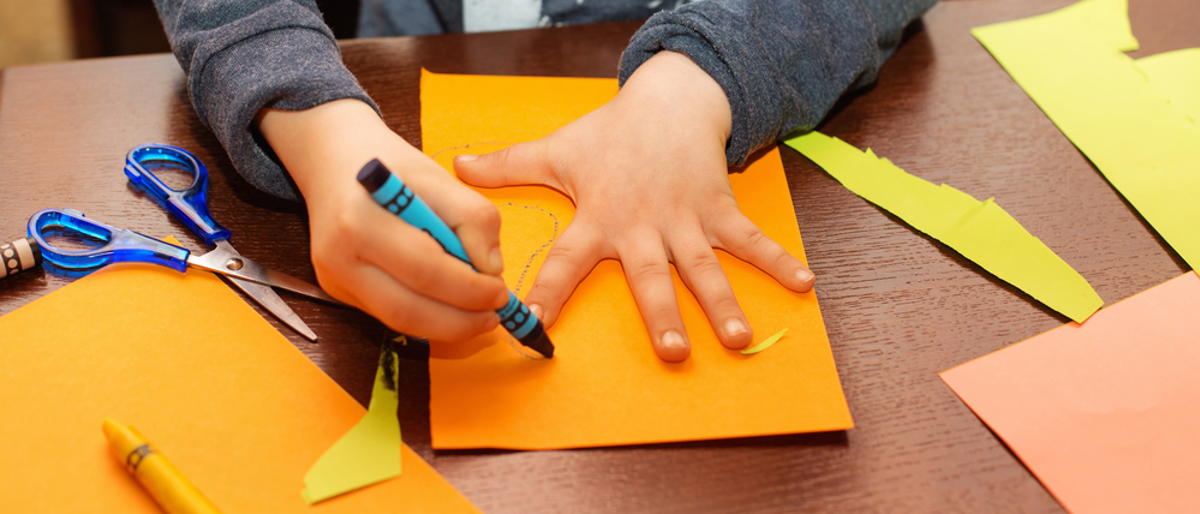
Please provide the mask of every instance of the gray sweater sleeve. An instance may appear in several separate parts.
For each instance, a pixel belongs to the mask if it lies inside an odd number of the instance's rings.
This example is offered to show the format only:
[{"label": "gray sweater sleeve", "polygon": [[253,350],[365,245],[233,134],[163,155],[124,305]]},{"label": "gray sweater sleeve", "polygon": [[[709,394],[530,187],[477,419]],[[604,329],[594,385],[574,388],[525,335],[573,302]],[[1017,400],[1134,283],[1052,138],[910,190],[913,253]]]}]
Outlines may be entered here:
[{"label": "gray sweater sleeve", "polygon": [[620,62],[621,85],[642,64],[661,49],[683,53],[713,77],[724,89],[732,109],[732,134],[725,150],[730,165],[741,165],[751,152],[794,130],[812,130],[844,94],[873,81],[881,65],[899,45],[904,28],[931,7],[936,0],[704,0],[654,15],[633,37]]},{"label": "gray sweater sleeve", "polygon": [[341,98],[357,98],[378,109],[343,64],[338,46],[313,0],[154,0],[175,55],[186,75],[188,91],[200,120],[214,132],[239,172],[252,184],[263,191],[288,199],[300,199],[299,193],[271,150],[253,127],[254,116],[263,108],[302,110]]}]

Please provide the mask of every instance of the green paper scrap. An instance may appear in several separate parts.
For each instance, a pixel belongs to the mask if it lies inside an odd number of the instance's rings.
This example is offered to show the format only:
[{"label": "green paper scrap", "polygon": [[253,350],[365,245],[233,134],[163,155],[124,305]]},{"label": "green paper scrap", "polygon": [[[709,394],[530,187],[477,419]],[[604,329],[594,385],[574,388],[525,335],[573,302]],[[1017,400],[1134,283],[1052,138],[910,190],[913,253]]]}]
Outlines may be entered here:
[{"label": "green paper scrap", "polygon": [[[1138,47],[1129,27],[1126,0],[1085,0],[1046,15],[975,28],[972,33],[1057,126],[1160,235],[1194,270],[1200,267],[1200,153],[1200,125],[1193,123],[1195,108],[1186,107],[1187,101],[1170,99],[1172,85],[1157,86],[1156,81],[1176,83],[1196,79],[1196,59],[1190,55],[1162,56],[1171,67],[1192,66],[1160,79],[1158,59],[1143,60],[1140,66],[1122,52]],[[1197,102],[1195,85],[1182,94]]]},{"label": "green paper scrap", "polygon": [[310,505],[381,481],[399,476],[401,472],[401,440],[400,427],[397,416],[398,394],[396,385],[399,377],[397,357],[390,345],[384,345],[367,413],[357,424],[323,454],[309,470],[304,479],[305,487],[302,493],[304,500]]},{"label": "green paper scrap", "polygon": [[907,173],[884,158],[877,158],[869,148],[865,153],[839,139],[815,131],[783,141],[821,167],[851,191],[897,216],[914,228],[940,241],[999,278],[1015,286],[1051,308],[1081,323],[1102,306],[1103,301],[1086,280],[1037,238],[1033,236],[990,198],[982,202],[945,184],[939,186]]},{"label": "green paper scrap", "polygon": [[1200,48],[1191,48],[1157,54],[1136,60],[1136,64],[1147,76],[1153,90],[1168,100],[1173,107],[1187,115],[1194,124],[1200,124]]},{"label": "green paper scrap", "polygon": [[769,337],[760,343],[750,348],[745,349],[740,352],[745,355],[750,355],[758,353],[772,346],[784,336],[789,329],[786,328]]}]

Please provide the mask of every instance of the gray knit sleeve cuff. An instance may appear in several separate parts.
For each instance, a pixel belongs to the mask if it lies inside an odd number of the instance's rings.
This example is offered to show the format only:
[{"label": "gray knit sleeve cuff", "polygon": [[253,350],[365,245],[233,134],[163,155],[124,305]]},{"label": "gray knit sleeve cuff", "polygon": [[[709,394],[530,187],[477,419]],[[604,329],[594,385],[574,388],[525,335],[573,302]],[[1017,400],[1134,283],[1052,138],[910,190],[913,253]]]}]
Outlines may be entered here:
[{"label": "gray knit sleeve cuff", "polygon": [[719,53],[711,41],[706,37],[706,33],[716,23],[703,17],[695,17],[673,12],[660,12],[651,17],[634,36],[622,56],[619,68],[619,82],[622,87],[635,70],[660,51],[667,50],[684,54],[707,73],[722,87],[730,104],[732,116],[732,133],[726,147],[726,157],[729,165],[734,166],[742,164],[749,153],[765,140],[774,138],[761,134],[756,136],[747,122],[750,108],[745,87],[735,77],[729,61],[750,59],[743,48],[731,48],[727,54]]},{"label": "gray knit sleeve cuff", "polygon": [[344,65],[336,41],[320,27],[291,26],[254,34],[249,38],[233,42],[207,41],[201,45],[216,44],[224,46],[204,62],[203,69],[190,74],[188,87],[200,119],[211,128],[228,153],[236,169],[253,185],[264,192],[290,200],[301,200],[299,192],[273,152],[254,127],[255,116],[263,108],[298,111],[343,98],[358,99],[379,110]]},{"label": "gray knit sleeve cuff", "polygon": [[750,153],[795,130],[812,130],[843,95],[874,80],[880,66],[899,42],[903,27],[931,6],[934,0],[706,0],[690,3],[672,11],[657,13],[634,35],[620,62],[619,75],[622,85],[637,68],[659,51],[668,50],[686,55],[720,84],[730,103],[733,129],[725,151],[729,165],[742,165]]}]

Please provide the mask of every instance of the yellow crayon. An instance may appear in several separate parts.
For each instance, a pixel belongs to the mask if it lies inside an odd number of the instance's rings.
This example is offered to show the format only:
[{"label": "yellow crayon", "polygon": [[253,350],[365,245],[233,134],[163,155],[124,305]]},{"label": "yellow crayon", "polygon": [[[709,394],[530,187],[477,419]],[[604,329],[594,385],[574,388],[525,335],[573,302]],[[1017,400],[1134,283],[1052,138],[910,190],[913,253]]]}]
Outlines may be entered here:
[{"label": "yellow crayon", "polygon": [[160,453],[152,447],[143,435],[134,428],[120,423],[110,418],[105,418],[102,429],[114,455],[149,493],[160,506],[169,514],[220,514],[216,507]]}]

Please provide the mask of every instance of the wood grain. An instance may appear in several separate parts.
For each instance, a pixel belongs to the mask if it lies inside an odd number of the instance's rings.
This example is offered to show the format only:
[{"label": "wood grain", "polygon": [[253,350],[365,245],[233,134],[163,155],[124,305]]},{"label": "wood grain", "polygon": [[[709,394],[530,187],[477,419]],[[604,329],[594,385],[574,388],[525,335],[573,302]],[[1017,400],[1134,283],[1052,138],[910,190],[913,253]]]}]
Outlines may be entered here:
[{"label": "wood grain", "polygon": [[[583,450],[539,452],[434,452],[429,448],[427,350],[415,344],[405,348],[400,415],[406,440],[485,512],[657,512],[661,513],[843,511],[870,512],[1060,512],[1061,508],[1004,446],[936,377],[939,372],[1057,326],[1067,320],[849,192],[800,155],[784,149],[784,163],[839,370],[857,428],[846,432]],[[969,34],[970,27],[1047,12],[1069,2],[981,0],[938,4],[881,71],[877,85],[844,101],[820,129],[886,157],[913,174],[951,185],[981,199],[991,197],[1086,277],[1109,304],[1180,274],[1186,268]],[[170,54],[9,68],[0,77],[0,239],[18,237],[34,210],[70,206],[104,221],[152,235],[175,235],[193,249],[205,248],[198,238],[128,186],[120,170],[126,150],[142,142],[164,142],[189,148],[210,165],[213,216],[233,231],[233,243],[249,258],[312,281],[304,209],[257,192],[234,171],[211,132],[195,119],[178,65]],[[418,70],[481,74],[613,77],[621,51],[638,23],[619,23],[506,33],[347,41],[342,44],[346,63],[381,106],[388,124],[405,138],[420,144]],[[367,401],[383,327],[362,313],[284,297],[322,338],[310,344],[272,320],[294,344],[361,402]],[[1193,0],[1133,1],[1130,18],[1143,46],[1134,56],[1200,45],[1200,5]],[[0,315],[65,285],[67,279],[34,271],[0,281]]]}]

